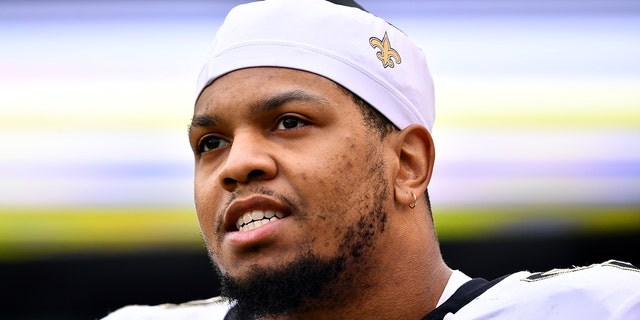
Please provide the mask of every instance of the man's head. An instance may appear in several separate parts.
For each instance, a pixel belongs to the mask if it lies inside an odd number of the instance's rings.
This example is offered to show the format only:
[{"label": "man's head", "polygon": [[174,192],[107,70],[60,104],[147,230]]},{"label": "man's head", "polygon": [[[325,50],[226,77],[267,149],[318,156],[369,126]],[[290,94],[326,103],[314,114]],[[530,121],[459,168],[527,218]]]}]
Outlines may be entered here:
[{"label": "man's head", "polygon": [[419,124],[431,131],[435,115],[434,106],[433,84],[423,52],[401,31],[383,20],[358,8],[336,5],[324,0],[266,0],[239,6],[231,11],[220,28],[198,80],[197,88],[198,94],[210,83],[220,76],[234,70],[250,67],[264,66],[281,67],[302,70],[321,75],[338,83],[371,104],[400,129],[412,124]]},{"label": "man's head", "polygon": [[[294,6],[302,2],[306,10],[328,10],[332,16],[339,12],[345,18],[362,13],[335,11],[334,5],[315,0],[276,1],[258,4],[229,16],[217,37],[217,46],[201,75],[199,94],[189,135],[195,158],[195,202],[201,229],[211,256],[221,276],[224,294],[234,299],[249,313],[266,315],[296,312],[312,312],[314,308],[330,309],[359,296],[349,289],[376,285],[398,260],[391,256],[403,251],[408,241],[421,242],[436,240],[423,237],[430,221],[426,204],[421,204],[422,215],[401,215],[415,203],[413,196],[425,191],[431,175],[434,154],[430,134],[425,128],[433,114],[427,100],[427,111],[415,111],[419,106],[394,85],[397,76],[385,76],[385,70],[367,71],[338,52],[326,52],[311,44],[270,37],[269,33],[254,35],[267,40],[243,42],[252,28],[261,29],[274,12],[270,6]],[[400,35],[394,27],[387,25],[385,40],[380,39],[380,52],[389,52],[389,35]],[[287,28],[305,28],[304,21],[281,12],[289,21]],[[309,37],[324,36],[329,41],[339,35],[308,29]],[[366,41],[378,68],[383,68],[384,57],[378,61],[376,48]],[[412,54],[396,61],[412,66]],[[296,46],[297,53],[273,46]],[[257,56],[264,54],[267,58],[251,58],[252,53]],[[303,54],[291,59],[285,54]],[[312,67],[316,63],[324,64],[324,68]],[[374,94],[368,90],[386,90]],[[370,109],[372,104],[380,112]]]}]

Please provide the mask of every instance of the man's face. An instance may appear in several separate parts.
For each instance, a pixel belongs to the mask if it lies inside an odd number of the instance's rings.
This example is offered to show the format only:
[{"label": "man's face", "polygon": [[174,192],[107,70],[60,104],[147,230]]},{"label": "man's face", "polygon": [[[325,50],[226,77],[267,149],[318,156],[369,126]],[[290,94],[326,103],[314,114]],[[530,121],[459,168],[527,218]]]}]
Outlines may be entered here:
[{"label": "man's face", "polygon": [[193,123],[190,129],[190,143],[195,155],[195,202],[201,230],[211,256],[220,272],[239,282],[250,281],[256,270],[277,272],[296,262],[312,257],[316,261],[342,260],[346,271],[376,258],[374,248],[384,236],[388,200],[393,198],[393,185],[386,169],[393,154],[377,134],[365,126],[360,112],[352,99],[329,80],[311,73],[283,68],[250,68],[232,72],[218,79],[204,90],[196,104]]}]

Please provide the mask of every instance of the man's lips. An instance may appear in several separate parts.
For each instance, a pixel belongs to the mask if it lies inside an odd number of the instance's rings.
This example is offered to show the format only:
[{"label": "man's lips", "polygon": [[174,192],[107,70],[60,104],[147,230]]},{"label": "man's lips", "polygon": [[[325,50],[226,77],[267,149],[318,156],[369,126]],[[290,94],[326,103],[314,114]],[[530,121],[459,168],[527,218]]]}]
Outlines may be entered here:
[{"label": "man's lips", "polygon": [[279,201],[263,195],[255,195],[243,199],[235,200],[229,205],[225,213],[225,227],[227,232],[240,231],[244,232],[252,230],[274,221],[281,219],[289,215],[289,209]]}]

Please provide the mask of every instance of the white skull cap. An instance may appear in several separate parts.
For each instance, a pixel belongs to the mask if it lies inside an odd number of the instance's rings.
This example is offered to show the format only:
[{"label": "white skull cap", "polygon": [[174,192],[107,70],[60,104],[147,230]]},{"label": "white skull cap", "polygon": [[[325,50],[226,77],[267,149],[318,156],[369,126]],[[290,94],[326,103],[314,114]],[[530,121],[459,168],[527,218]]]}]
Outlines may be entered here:
[{"label": "white skull cap", "polygon": [[382,19],[357,8],[334,4],[324,0],[266,0],[237,6],[229,12],[223,24],[219,29],[197,82],[197,96],[218,77],[238,69],[266,66],[297,69],[317,74],[337,82],[365,100],[401,129],[413,124],[421,124],[431,132],[435,116],[433,83],[423,52],[402,32]]}]

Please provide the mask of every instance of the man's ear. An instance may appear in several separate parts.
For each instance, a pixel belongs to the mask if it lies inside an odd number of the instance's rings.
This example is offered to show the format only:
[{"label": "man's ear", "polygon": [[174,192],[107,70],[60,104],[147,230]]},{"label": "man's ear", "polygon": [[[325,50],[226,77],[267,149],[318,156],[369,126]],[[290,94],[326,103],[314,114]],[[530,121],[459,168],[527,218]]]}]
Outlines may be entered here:
[{"label": "man's ear", "polygon": [[417,125],[411,125],[401,131],[397,137],[396,153],[399,159],[399,169],[395,179],[396,199],[402,203],[409,202],[413,202],[413,197],[408,195],[412,193],[418,197],[423,194],[427,187],[431,178],[435,159],[435,150],[432,138],[429,132],[423,126]]}]

